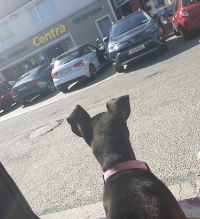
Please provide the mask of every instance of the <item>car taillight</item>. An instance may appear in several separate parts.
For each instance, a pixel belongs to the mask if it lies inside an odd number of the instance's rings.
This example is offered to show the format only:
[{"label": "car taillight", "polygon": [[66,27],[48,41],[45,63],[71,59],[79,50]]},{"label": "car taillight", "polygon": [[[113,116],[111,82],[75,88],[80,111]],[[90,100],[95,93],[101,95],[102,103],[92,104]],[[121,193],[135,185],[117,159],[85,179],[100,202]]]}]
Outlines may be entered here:
[{"label": "car taillight", "polygon": [[38,80],[34,80],[36,81],[33,81],[29,83],[28,82],[28,86],[32,86],[38,83]]},{"label": "car taillight", "polygon": [[56,77],[58,74],[59,73],[53,73],[51,74],[52,78]]},{"label": "car taillight", "polygon": [[15,93],[15,90],[11,90],[10,93],[11,95]]},{"label": "car taillight", "polygon": [[160,26],[159,28],[161,34],[164,34],[163,30]]},{"label": "car taillight", "polygon": [[84,66],[84,61],[82,60],[77,63],[72,66],[76,67],[79,67]]}]

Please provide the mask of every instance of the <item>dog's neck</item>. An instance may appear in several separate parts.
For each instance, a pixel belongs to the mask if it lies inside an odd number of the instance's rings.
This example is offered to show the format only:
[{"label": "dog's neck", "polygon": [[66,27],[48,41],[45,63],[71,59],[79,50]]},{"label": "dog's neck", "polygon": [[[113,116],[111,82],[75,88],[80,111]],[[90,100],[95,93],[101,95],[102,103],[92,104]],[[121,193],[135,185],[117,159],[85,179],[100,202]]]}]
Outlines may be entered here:
[{"label": "dog's neck", "polygon": [[[95,133],[95,137],[91,143],[91,147],[95,156],[99,162],[101,166],[103,171],[105,171],[115,165],[119,163],[124,162],[130,160],[136,160],[136,158],[131,145],[129,138],[129,133],[128,128],[126,122],[121,123],[117,123],[117,124],[112,121],[113,122],[112,126],[98,128],[97,132]],[[101,136],[101,138],[98,137]]]}]

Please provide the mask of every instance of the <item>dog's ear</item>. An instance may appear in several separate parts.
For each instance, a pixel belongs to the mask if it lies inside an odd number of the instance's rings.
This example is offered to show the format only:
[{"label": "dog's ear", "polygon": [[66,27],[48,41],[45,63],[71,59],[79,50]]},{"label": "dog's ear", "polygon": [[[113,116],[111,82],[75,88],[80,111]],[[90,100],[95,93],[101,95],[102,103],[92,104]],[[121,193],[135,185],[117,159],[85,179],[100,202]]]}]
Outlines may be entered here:
[{"label": "dog's ear", "polygon": [[73,112],[70,115],[67,119],[68,122],[71,126],[72,132],[73,132],[80,137],[83,137],[88,144],[90,143],[91,137],[91,131],[90,124],[91,118],[87,112],[79,105],[77,105]]},{"label": "dog's ear", "polygon": [[129,95],[125,95],[127,96],[118,97],[120,98],[113,99],[108,102],[106,106],[109,112],[113,114],[121,116],[124,120],[127,120],[130,114],[130,108]]}]

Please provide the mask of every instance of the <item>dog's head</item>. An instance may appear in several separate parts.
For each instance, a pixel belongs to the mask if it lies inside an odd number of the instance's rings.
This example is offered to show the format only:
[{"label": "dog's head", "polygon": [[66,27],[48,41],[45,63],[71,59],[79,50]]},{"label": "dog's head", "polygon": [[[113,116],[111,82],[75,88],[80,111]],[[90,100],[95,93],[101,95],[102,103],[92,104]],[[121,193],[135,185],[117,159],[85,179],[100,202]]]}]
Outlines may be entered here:
[{"label": "dog's head", "polygon": [[92,118],[90,116],[80,105],[77,105],[75,109],[67,119],[68,122],[71,126],[72,131],[77,135],[84,138],[88,145],[92,147],[94,155],[102,165],[103,159],[102,154],[110,156],[116,153],[120,158],[125,152],[125,148],[127,144],[130,146],[129,137],[129,133],[128,128],[126,122],[130,114],[130,110],[129,95],[125,96],[110,100],[106,105],[108,111],[103,113],[98,114]]}]

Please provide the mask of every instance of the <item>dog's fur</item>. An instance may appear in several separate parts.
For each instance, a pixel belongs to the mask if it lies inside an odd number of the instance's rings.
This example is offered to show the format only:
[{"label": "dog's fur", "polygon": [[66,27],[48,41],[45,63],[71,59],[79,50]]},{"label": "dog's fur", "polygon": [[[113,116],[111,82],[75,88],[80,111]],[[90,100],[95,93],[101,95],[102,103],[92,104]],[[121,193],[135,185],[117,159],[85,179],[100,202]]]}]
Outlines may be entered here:
[{"label": "dog's fur", "polygon": [[[182,210],[172,194],[169,190],[154,174],[147,170],[141,169],[134,169],[121,172],[111,177],[104,185],[103,203],[107,218],[108,219],[186,219],[186,218]],[[111,100],[106,104],[108,111],[97,115],[92,118],[89,115],[81,106],[77,105],[75,109],[67,119],[74,133],[79,136],[84,138],[88,145],[91,147],[96,158],[100,164],[104,172],[114,165],[124,161],[135,160],[136,158],[129,140],[129,132],[126,121],[130,114],[129,96],[121,96],[123,97]]]}]

